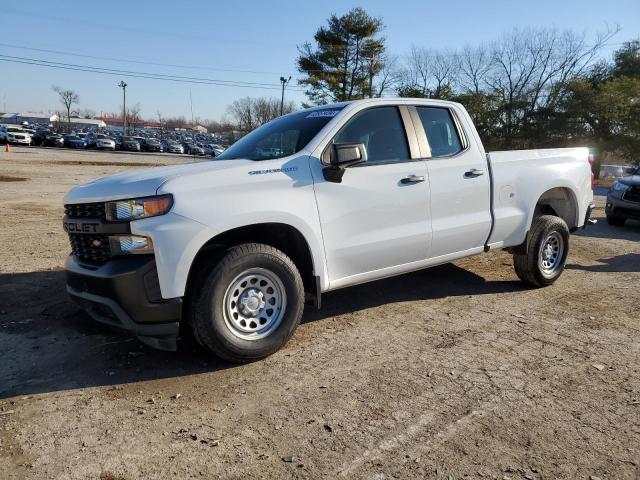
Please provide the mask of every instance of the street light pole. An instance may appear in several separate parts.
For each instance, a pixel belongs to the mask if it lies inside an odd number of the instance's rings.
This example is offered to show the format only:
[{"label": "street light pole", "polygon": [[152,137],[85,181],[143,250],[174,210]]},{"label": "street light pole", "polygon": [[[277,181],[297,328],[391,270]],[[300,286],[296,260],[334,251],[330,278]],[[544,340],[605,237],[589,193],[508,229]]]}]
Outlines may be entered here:
[{"label": "street light pole", "polygon": [[291,75],[290,77],[289,75],[288,80],[281,76],[280,81],[282,85],[282,91],[280,109],[280,116],[284,115],[283,114],[284,99],[284,95],[285,87],[291,79]]},{"label": "street light pole", "polygon": [[123,92],[123,136],[126,136],[127,127],[126,122],[126,90],[127,84],[123,81],[121,81],[118,85],[118,87],[122,88]]}]

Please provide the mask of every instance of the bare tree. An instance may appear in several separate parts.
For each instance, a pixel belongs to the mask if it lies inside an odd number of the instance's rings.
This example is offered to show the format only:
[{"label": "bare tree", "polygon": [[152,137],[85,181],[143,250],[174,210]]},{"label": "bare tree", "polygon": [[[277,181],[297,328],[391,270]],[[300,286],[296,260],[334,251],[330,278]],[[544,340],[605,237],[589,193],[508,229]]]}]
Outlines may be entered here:
[{"label": "bare tree", "polygon": [[458,56],[454,52],[448,51],[431,52],[431,58],[430,62],[431,68],[431,77],[433,85],[433,90],[432,97],[437,98],[442,98],[448,92],[452,91],[456,83],[459,67]]},{"label": "bare tree", "polygon": [[78,117],[88,119],[95,118],[96,114],[96,110],[86,108],[79,111],[78,113]]},{"label": "bare tree", "polygon": [[406,61],[405,66],[400,75],[400,93],[404,96],[412,96],[442,98],[451,92],[456,82],[459,68],[457,54],[450,51],[438,51],[416,46],[412,46]]},{"label": "bare tree", "polygon": [[421,96],[428,96],[429,92],[428,88],[431,71],[431,56],[428,50],[414,45],[411,48],[408,56],[406,60],[406,66],[402,72],[402,78],[401,83],[405,88],[414,90],[421,93]]},{"label": "bare tree", "polygon": [[492,68],[487,80],[492,92],[499,96],[504,106],[504,112],[502,117],[506,143],[508,147],[517,130],[525,124],[536,109],[545,108],[553,108],[564,85],[568,79],[581,74],[589,66],[605,44],[619,29],[610,29],[597,35],[595,42],[589,43],[585,35],[553,28],[545,29],[514,30],[492,45]]},{"label": "bare tree", "polygon": [[[141,108],[139,103],[136,104],[127,108],[126,113],[126,122],[129,127],[130,131],[135,131],[135,125],[140,122],[141,116],[140,117]],[[128,132],[124,132],[125,134]]]},{"label": "bare tree", "polygon": [[381,67],[375,76],[375,82],[372,82],[371,90],[371,97],[381,97],[389,90],[393,90],[398,84],[401,78],[401,73],[399,67],[399,60],[397,56],[385,54],[381,56]]},{"label": "bare tree", "polygon": [[75,91],[71,90],[65,90],[60,87],[56,86],[52,86],[53,91],[59,95],[60,102],[64,105],[67,113],[67,119],[68,127],[70,128],[71,109],[73,105],[79,103],[79,95]]},{"label": "bare tree", "polygon": [[487,77],[493,67],[492,63],[491,52],[486,45],[482,45],[475,47],[467,44],[459,55],[459,70],[460,84],[463,88],[476,94],[479,94],[483,86],[486,85]]},{"label": "bare tree", "polygon": [[[273,98],[259,98],[245,97],[232,102],[227,108],[227,113],[240,131],[250,131],[265,123],[278,117],[280,109],[280,100]],[[283,114],[289,113],[295,110],[295,104],[292,102],[285,102],[283,109]]]}]

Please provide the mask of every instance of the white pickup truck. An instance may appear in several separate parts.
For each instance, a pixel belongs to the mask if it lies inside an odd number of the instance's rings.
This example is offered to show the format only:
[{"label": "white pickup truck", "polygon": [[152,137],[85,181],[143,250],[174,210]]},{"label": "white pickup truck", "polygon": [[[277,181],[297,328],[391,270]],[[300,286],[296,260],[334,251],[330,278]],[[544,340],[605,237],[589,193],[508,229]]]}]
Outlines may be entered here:
[{"label": "white pickup truck", "polygon": [[130,330],[144,342],[161,349],[174,350],[180,328],[190,327],[197,341],[223,359],[241,362],[265,357],[282,347],[297,328],[306,300],[320,307],[321,293],[432,266],[496,249],[507,249],[513,253],[515,271],[521,280],[537,288],[553,283],[562,273],[569,249],[569,233],[588,224],[593,206],[592,179],[587,148],[555,149],[486,153],[467,111],[458,103],[418,99],[370,99],[317,107],[285,115],[251,132],[213,160],[118,174],[75,187],[66,195],[64,224],[73,250],[66,263],[68,293],[99,321]]}]

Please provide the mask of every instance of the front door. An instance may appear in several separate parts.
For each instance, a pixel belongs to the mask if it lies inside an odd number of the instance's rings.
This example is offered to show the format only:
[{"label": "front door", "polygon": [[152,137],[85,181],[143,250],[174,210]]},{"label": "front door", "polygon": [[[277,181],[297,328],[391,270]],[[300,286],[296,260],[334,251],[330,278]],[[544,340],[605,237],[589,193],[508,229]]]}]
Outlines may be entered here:
[{"label": "front door", "polygon": [[408,146],[406,132],[398,106],[373,107],[356,113],[334,137],[331,143],[362,143],[366,147],[368,159],[366,163],[347,168],[340,184],[324,180],[320,169],[314,169],[314,182],[331,287],[368,280],[384,275],[394,268],[409,269],[411,264],[428,258],[431,239],[428,202],[429,194],[426,161],[412,158]]}]

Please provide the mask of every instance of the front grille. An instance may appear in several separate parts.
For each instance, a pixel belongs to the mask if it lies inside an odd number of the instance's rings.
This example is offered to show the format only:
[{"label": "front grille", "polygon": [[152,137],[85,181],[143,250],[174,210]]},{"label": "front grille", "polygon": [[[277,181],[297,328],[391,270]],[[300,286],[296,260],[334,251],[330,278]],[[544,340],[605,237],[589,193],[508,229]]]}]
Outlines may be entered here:
[{"label": "front grille", "polygon": [[94,265],[103,265],[111,258],[111,254],[108,237],[103,235],[93,235],[70,233],[69,236],[72,252],[80,261]]},{"label": "front grille", "polygon": [[624,200],[632,202],[639,202],[640,204],[640,187],[636,186],[631,186],[625,193],[623,197]]},{"label": "front grille", "polygon": [[[111,254],[108,237],[104,235],[96,235],[73,233],[69,233],[69,238],[73,255],[77,257],[79,261],[88,264],[99,266],[104,264],[111,258]],[[69,218],[92,219],[106,221],[105,206],[105,202],[97,202],[95,203],[71,204],[65,204],[65,213]]]},{"label": "front grille", "polygon": [[72,218],[91,218],[98,219],[103,221],[106,220],[105,209],[105,202],[97,202],[99,203],[69,204],[65,205],[65,215],[66,215]]}]

